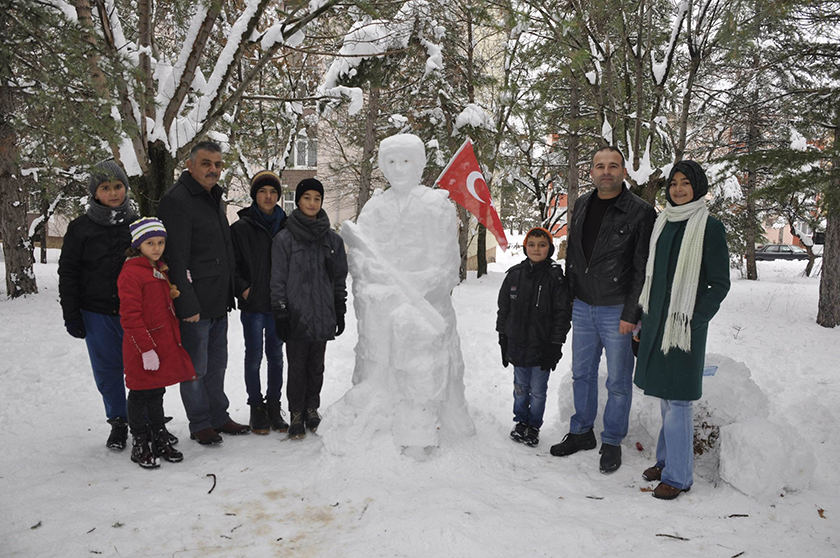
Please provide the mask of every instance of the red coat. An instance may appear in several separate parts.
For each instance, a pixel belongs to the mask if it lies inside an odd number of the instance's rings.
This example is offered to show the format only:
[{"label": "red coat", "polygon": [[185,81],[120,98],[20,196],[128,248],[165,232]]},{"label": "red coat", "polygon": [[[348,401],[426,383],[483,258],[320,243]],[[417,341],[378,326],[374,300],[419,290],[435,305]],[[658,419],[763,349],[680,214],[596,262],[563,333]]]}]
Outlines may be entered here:
[{"label": "red coat", "polygon": [[[117,282],[120,301],[121,324],[124,332],[123,343],[123,361],[127,388],[134,390],[154,389],[196,379],[195,370],[188,354],[181,344],[179,321],[176,317],[168,279],[164,271],[153,268],[149,259],[141,256],[127,259],[124,263]],[[142,354],[154,349],[161,361],[158,370],[144,370]]]}]

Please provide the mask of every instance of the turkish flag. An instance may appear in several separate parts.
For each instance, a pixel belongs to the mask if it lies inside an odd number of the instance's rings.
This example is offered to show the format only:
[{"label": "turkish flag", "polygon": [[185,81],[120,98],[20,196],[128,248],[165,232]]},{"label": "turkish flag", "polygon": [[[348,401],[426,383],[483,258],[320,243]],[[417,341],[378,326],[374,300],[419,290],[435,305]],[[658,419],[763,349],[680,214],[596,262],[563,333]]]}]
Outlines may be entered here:
[{"label": "turkish flag", "polygon": [[482,174],[472,146],[472,141],[468,138],[460,148],[436,181],[440,188],[447,190],[450,194],[450,198],[471,213],[493,234],[502,250],[506,250],[509,245],[497,212],[495,208],[486,182]]}]

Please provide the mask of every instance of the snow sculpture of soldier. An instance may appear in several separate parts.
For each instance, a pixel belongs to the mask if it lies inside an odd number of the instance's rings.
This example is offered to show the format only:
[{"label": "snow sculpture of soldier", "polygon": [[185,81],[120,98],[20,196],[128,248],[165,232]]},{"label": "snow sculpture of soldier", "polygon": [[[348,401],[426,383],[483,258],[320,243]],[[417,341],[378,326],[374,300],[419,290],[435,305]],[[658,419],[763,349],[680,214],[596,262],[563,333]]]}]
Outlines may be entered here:
[{"label": "snow sculpture of soldier", "polygon": [[344,222],[342,236],[350,249],[348,255],[359,334],[352,388],[336,406],[336,413],[349,415],[336,423],[354,422],[368,437],[389,427],[395,444],[409,455],[421,460],[439,446],[441,437],[449,439],[472,434],[475,427],[468,413],[463,382],[464,368],[451,293],[458,282],[459,256],[456,213],[445,190],[433,190],[420,184],[426,160],[424,144],[416,135],[400,134],[382,140],[379,151],[379,166],[392,188],[372,198],[364,207],[356,223]]}]

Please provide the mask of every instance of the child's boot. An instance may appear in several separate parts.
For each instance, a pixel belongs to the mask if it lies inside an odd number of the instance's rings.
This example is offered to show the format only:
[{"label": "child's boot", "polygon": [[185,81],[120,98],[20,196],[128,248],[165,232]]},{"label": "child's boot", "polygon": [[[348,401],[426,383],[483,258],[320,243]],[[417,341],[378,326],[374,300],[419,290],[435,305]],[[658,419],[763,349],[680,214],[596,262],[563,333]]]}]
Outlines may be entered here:
[{"label": "child's boot", "polygon": [[137,463],[144,468],[156,468],[160,466],[160,462],[153,452],[150,443],[150,437],[148,432],[133,436],[133,445],[131,455],[131,461]]},{"label": "child's boot", "polygon": [[539,427],[529,426],[527,432],[524,437],[523,442],[527,445],[533,447],[537,446],[539,442]]},{"label": "child's boot", "polygon": [[526,423],[521,422],[517,422],[514,428],[510,433],[511,439],[517,442],[523,442],[525,437],[527,433],[528,427]]},{"label": "child's boot", "polygon": [[269,434],[271,426],[268,417],[266,407],[263,403],[250,404],[250,426],[253,433],[260,435],[265,435]]},{"label": "child's boot", "polygon": [[280,432],[287,432],[289,429],[289,424],[284,420],[280,400],[270,400],[266,401],[267,412],[268,414],[268,420],[275,431]]},{"label": "child's boot", "polygon": [[302,411],[297,413],[293,412],[291,414],[291,423],[288,432],[290,438],[294,440],[304,438],[306,435]]},{"label": "child's boot", "polygon": [[183,454],[172,446],[168,432],[165,428],[161,427],[155,434],[152,446],[155,457],[161,457],[165,460],[173,463],[183,461]]},{"label": "child's boot", "polygon": [[117,417],[117,418],[106,421],[111,425],[111,432],[106,443],[106,446],[111,449],[118,450],[126,449],[128,432],[128,426],[125,418],[121,417]]}]

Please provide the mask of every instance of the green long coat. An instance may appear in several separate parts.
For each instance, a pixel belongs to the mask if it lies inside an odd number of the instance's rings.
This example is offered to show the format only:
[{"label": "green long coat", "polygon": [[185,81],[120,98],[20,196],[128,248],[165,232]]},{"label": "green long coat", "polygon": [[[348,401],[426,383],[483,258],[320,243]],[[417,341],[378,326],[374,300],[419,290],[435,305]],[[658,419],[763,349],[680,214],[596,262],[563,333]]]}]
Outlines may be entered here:
[{"label": "green long coat", "polygon": [[678,256],[687,221],[666,223],[657,243],[648,313],[643,315],[640,341],[634,383],[646,394],[669,400],[693,401],[699,399],[702,393],[702,384],[708,324],[718,310],[730,287],[729,272],[729,259],[724,226],[719,221],[709,216],[706,226],[697,297],[691,322],[691,348],[689,352],[672,347],[666,356],[661,349],[664,328]]}]

